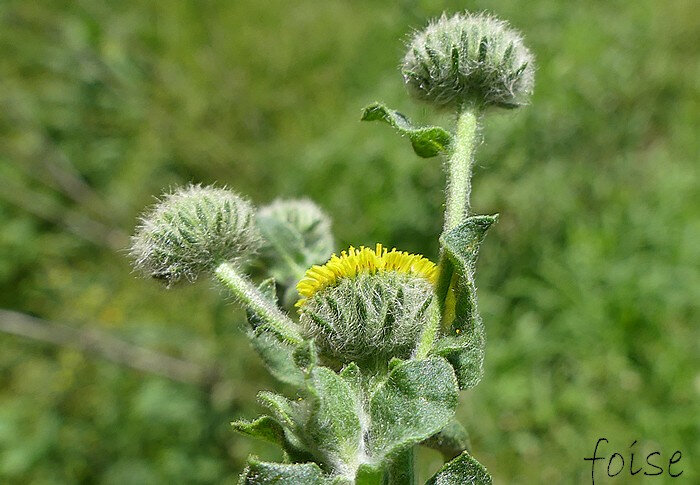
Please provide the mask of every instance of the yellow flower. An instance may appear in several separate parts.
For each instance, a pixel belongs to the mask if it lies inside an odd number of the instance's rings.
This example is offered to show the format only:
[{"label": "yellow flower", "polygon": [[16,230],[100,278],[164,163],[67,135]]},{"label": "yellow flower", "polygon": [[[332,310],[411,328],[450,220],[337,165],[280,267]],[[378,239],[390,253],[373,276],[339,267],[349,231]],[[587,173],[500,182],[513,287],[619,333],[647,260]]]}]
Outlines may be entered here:
[{"label": "yellow flower", "polygon": [[394,249],[389,251],[378,243],[375,250],[361,246],[358,250],[351,246],[347,251],[342,251],[340,258],[334,254],[325,265],[315,265],[306,271],[305,275],[297,285],[297,290],[302,298],[297,302],[296,307],[302,307],[309,298],[322,289],[336,285],[341,278],[353,278],[360,274],[375,274],[381,272],[393,272],[407,274],[422,277],[434,284],[437,277],[437,266],[429,260],[418,254],[412,254]]}]

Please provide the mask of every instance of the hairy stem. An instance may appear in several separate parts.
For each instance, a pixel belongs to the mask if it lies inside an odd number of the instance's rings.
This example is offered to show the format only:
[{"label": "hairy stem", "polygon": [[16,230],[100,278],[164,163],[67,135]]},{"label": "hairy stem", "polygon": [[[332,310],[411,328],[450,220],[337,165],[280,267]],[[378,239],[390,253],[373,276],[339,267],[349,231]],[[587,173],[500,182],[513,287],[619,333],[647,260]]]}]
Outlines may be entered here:
[{"label": "hairy stem", "polygon": [[468,105],[461,112],[458,119],[453,151],[447,163],[448,176],[445,219],[443,232],[447,232],[457,226],[467,214],[469,210],[470,202],[472,165],[477,136],[478,120],[479,113],[477,108]]},{"label": "hairy stem", "polygon": [[[471,105],[466,105],[462,110],[458,119],[453,151],[447,162],[447,189],[445,218],[443,230],[443,234],[458,226],[469,213],[470,205],[472,166],[477,139],[478,121],[480,111],[478,107]],[[445,302],[453,275],[453,267],[446,255],[442,251],[439,264],[440,271],[436,288],[437,300],[440,307],[440,312],[444,317],[445,309]]]},{"label": "hairy stem", "polygon": [[227,287],[241,302],[247,308],[254,313],[272,329],[290,343],[300,343],[303,339],[295,323],[276,306],[271,303],[245,276],[240,274],[235,266],[227,262],[219,265],[215,271],[216,278]]}]

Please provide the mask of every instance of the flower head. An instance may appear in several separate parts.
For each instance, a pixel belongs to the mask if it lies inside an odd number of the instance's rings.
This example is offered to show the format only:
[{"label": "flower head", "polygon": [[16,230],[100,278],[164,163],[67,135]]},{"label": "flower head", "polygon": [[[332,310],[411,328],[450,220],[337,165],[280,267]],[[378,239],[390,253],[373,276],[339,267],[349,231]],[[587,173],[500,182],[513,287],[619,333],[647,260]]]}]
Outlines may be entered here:
[{"label": "flower head", "polygon": [[166,195],[143,215],[134,235],[130,252],[136,269],[151,277],[162,280],[169,286],[183,279],[195,280],[200,273],[210,271],[223,262],[240,262],[260,247],[260,238],[254,219],[254,207],[229,189],[191,185]]},{"label": "flower head", "polygon": [[302,298],[295,304],[301,308],[311,296],[327,287],[335,286],[342,278],[354,278],[361,274],[374,274],[386,272],[392,272],[421,277],[434,284],[437,274],[437,268],[434,263],[418,254],[412,254],[394,249],[389,251],[378,243],[374,250],[361,246],[359,250],[351,246],[347,251],[342,251],[340,258],[334,254],[325,265],[315,265],[306,272],[305,277],[297,284],[297,289]]},{"label": "flower head", "polygon": [[388,251],[379,243],[374,250],[362,246],[359,250],[351,247],[339,257],[334,255],[325,265],[312,267],[296,287],[302,297],[297,304],[300,309],[300,324],[306,336],[314,339],[321,353],[343,362],[355,361],[359,364],[368,360],[388,361],[392,357],[409,357],[421,330],[428,321],[428,307],[433,297],[433,286],[437,276],[437,266],[422,256],[394,250]]},{"label": "flower head", "polygon": [[402,72],[409,92],[418,99],[430,102],[440,107],[455,108],[464,103],[473,103],[483,106],[491,105],[512,108],[526,103],[532,91],[534,76],[534,59],[519,33],[509,27],[506,22],[484,14],[465,14],[448,17],[444,15],[431,23],[423,30],[416,33],[410,43],[402,64]]}]

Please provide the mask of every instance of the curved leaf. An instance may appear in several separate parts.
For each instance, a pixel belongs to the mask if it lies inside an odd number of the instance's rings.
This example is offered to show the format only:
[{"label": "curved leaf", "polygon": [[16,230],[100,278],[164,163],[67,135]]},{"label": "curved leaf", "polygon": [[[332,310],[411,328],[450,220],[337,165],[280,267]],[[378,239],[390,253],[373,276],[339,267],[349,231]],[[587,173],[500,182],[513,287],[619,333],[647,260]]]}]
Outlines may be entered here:
[{"label": "curved leaf", "polygon": [[304,428],[304,433],[322,456],[325,462],[337,470],[349,469],[357,466],[358,452],[362,442],[362,429],[358,413],[359,403],[349,384],[341,377],[329,368],[323,367],[313,367],[308,384],[311,395],[312,407],[309,419]]},{"label": "curved leaf", "polygon": [[479,247],[489,227],[496,221],[498,216],[470,216],[461,224],[441,237],[440,241],[444,251],[454,267],[453,295],[452,308],[446,311],[446,315],[453,315],[452,321],[448,322],[450,334],[439,338],[432,353],[445,357],[453,366],[461,389],[473,387],[479,382],[483,373],[485,334],[482,320],[478,312],[474,274]]},{"label": "curved leaf", "polygon": [[[299,387],[303,385],[305,379],[304,372],[295,364],[294,353],[296,347],[281,339],[273,332],[268,330],[267,326],[254,313],[247,309],[247,316],[250,327],[247,333],[253,347],[263,361],[269,372],[277,379],[288,384]],[[271,301],[277,304],[275,281],[271,278],[262,282],[259,286],[261,293]]]},{"label": "curved leaf", "polygon": [[469,436],[465,428],[456,420],[452,419],[449,424],[437,433],[421,443],[421,445],[432,448],[440,452],[446,460],[450,460],[459,455],[464,451],[468,451],[470,447],[470,441]]},{"label": "curved leaf", "polygon": [[241,434],[248,436],[253,437],[275,444],[283,446],[285,444],[284,431],[281,425],[272,417],[264,415],[253,421],[235,421],[231,423],[234,430]]},{"label": "curved leaf", "polygon": [[384,105],[380,103],[374,103],[364,109],[361,121],[382,121],[392,126],[403,136],[408,137],[417,155],[424,158],[430,158],[448,150],[452,142],[452,135],[447,131],[440,127],[434,126],[415,128],[405,116],[397,111],[389,109]]},{"label": "curved leaf", "polygon": [[267,485],[271,484],[284,485],[330,485],[331,481],[315,463],[293,464],[283,464],[267,462],[261,462],[253,459],[249,459],[247,468],[240,477],[239,482],[240,485]]}]

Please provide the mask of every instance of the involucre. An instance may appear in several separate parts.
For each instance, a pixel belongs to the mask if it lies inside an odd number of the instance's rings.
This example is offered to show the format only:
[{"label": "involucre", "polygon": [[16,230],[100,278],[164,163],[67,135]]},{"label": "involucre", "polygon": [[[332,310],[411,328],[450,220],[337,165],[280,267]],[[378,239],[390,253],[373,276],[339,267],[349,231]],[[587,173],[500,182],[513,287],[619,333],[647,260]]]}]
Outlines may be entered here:
[{"label": "involucre", "polygon": [[429,317],[428,307],[433,297],[433,285],[423,277],[393,272],[383,272],[375,274],[360,274],[353,278],[344,278],[335,286],[323,289],[307,300],[301,311],[300,324],[307,337],[314,339],[321,353],[345,363],[354,362],[361,364],[369,360],[386,362],[393,357],[408,358],[414,348],[421,329],[427,325]]}]

